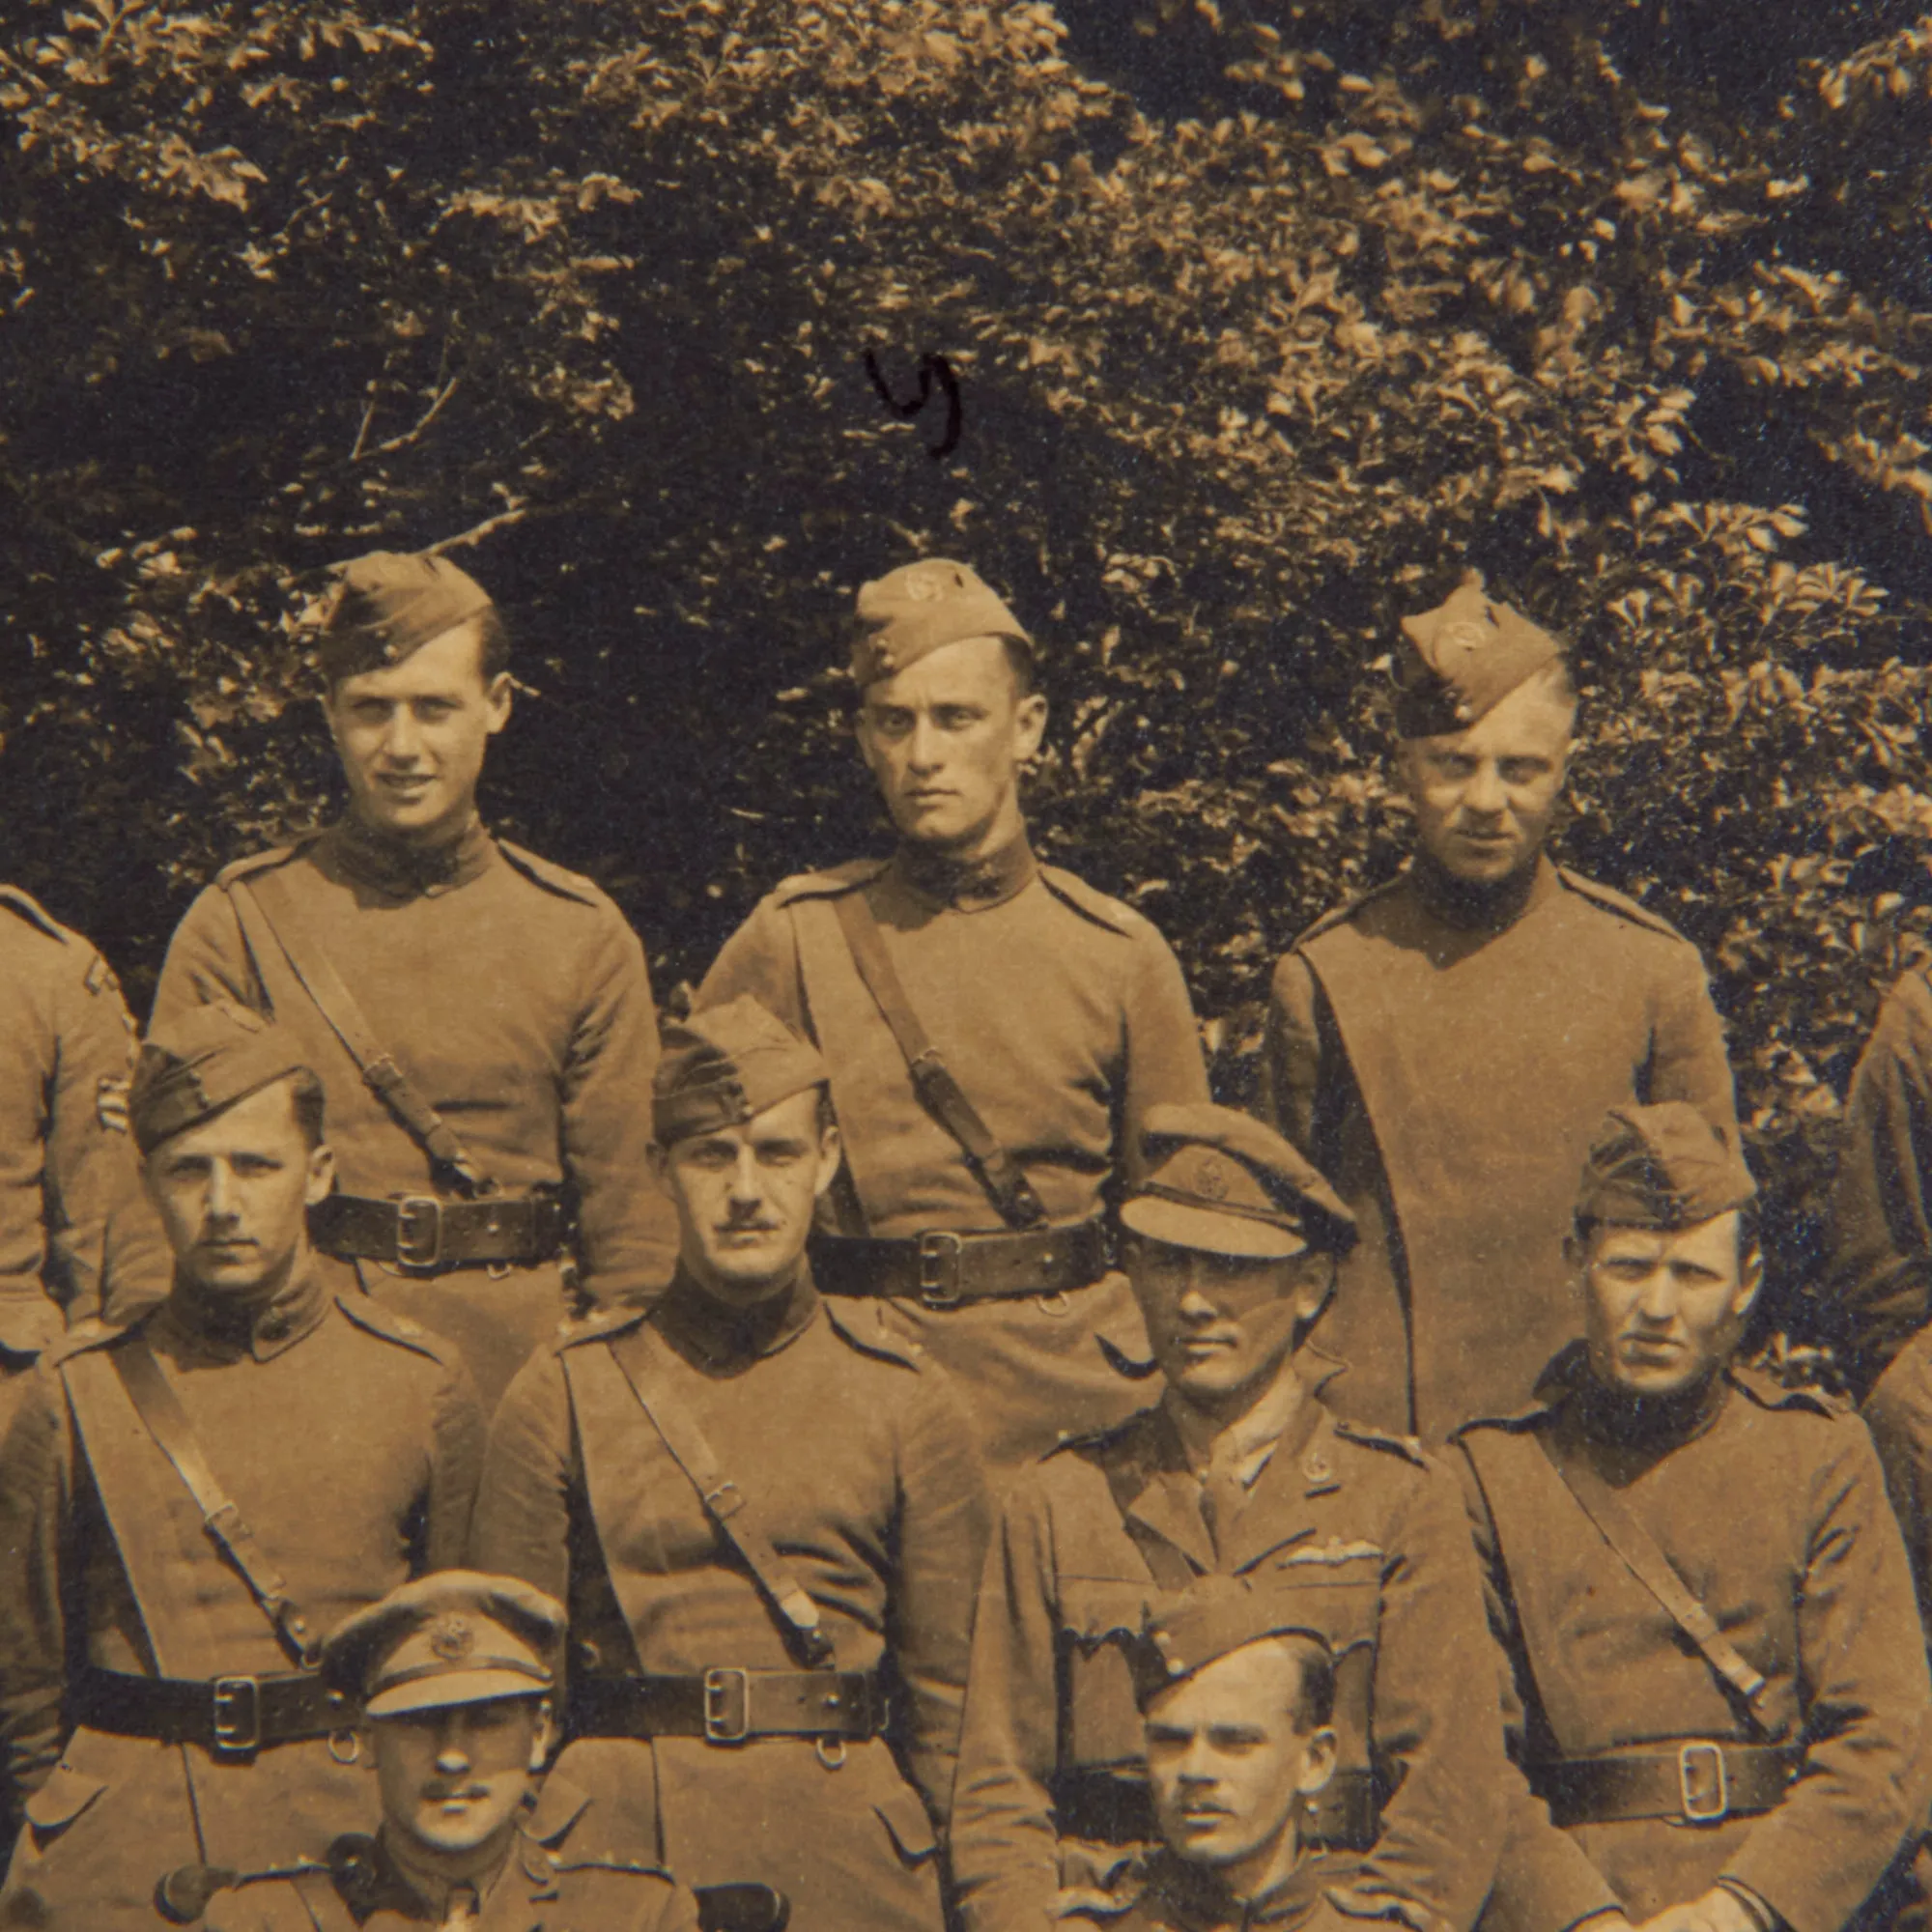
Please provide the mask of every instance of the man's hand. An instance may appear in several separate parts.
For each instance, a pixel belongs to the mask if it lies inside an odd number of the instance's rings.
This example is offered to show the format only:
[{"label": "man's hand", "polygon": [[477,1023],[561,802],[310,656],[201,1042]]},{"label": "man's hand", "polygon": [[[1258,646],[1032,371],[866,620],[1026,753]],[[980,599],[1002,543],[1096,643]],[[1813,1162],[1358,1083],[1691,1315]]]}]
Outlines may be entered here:
[{"label": "man's hand", "polygon": [[1637,1932],[1767,1932],[1776,1921],[1767,1910],[1760,1916],[1737,1893],[1719,1885],[1691,1902],[1670,1907],[1645,1922]]}]

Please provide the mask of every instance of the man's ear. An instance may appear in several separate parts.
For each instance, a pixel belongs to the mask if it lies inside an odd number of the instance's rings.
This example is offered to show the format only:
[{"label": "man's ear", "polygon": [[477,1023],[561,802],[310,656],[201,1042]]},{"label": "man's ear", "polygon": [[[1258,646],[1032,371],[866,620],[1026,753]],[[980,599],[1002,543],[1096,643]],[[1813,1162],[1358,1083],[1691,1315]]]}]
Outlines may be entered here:
[{"label": "man's ear", "polygon": [[493,735],[499,733],[508,723],[513,709],[514,680],[510,672],[506,670],[497,673],[486,688],[485,702],[488,715],[488,734]]},{"label": "man's ear", "polygon": [[355,1755],[354,1760],[364,1772],[373,1773],[377,1770],[376,1732],[373,1723],[365,1719],[353,1726],[353,1734],[355,1740]]},{"label": "man's ear", "polygon": [[308,1152],[304,1199],[307,1206],[316,1206],[328,1196],[334,1184],[335,1164],[332,1147],[324,1142]]},{"label": "man's ear", "polygon": [[1762,1246],[1753,1239],[1742,1259],[1740,1266],[1740,1284],[1731,1300],[1731,1313],[1734,1319],[1741,1321],[1748,1314],[1763,1284],[1765,1269]]},{"label": "man's ear", "polygon": [[818,1169],[814,1183],[814,1196],[822,1198],[828,1191],[836,1179],[842,1157],[842,1141],[836,1122],[827,1122],[820,1128],[819,1141]]},{"label": "man's ear", "polygon": [[1014,732],[1017,762],[1024,764],[1038,755],[1048,719],[1048,705],[1046,697],[1036,691],[1019,700],[1015,709]]},{"label": "man's ear", "polygon": [[1296,1781],[1296,1790],[1304,1795],[1314,1795],[1329,1785],[1335,1771],[1338,1755],[1338,1736],[1333,1726],[1321,1726],[1307,1734],[1304,1743],[1305,1757],[1303,1770]]},{"label": "man's ear", "polygon": [[646,1147],[646,1158],[652,1178],[660,1191],[668,1197],[674,1198],[669,1173],[669,1158],[668,1151],[653,1139]]},{"label": "man's ear", "polygon": [[531,1750],[527,1768],[532,1776],[541,1774],[556,1742],[554,1717],[552,1701],[546,1697],[539,1705],[532,1737]]},{"label": "man's ear", "polygon": [[1335,1258],[1324,1252],[1315,1252],[1304,1256],[1294,1263],[1296,1277],[1293,1294],[1297,1329],[1305,1329],[1317,1321],[1332,1296],[1336,1281],[1337,1267]]}]

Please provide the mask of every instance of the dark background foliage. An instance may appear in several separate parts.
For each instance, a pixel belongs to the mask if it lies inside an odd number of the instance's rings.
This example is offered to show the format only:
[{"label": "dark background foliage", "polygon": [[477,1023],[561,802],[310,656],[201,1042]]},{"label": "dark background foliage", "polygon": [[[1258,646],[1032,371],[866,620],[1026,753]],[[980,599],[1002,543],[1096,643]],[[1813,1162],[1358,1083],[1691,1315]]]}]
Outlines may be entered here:
[{"label": "dark background foliage", "polygon": [[[366,548],[448,545],[501,600],[521,642],[519,715],[488,779],[495,822],[604,882],[645,934],[662,989],[695,978],[759,891],[786,872],[877,845],[882,831],[844,737],[838,642],[856,583],[922,551],[969,555],[1043,639],[1056,724],[1030,805],[1046,851],[1147,909],[1178,945],[1229,1096],[1246,1093],[1269,962],[1307,920],[1400,863],[1382,676],[1397,616],[1438,600],[1468,566],[1574,640],[1587,701],[1565,857],[1671,917],[1707,951],[1727,1018],[1787,1299],[1810,1275],[1840,1094],[1878,993],[1926,930],[1932,812],[1920,763],[1932,573],[1930,21],[1892,4],[1766,8],[1760,0],[1340,0],[966,5],[963,0],[555,0],[544,7],[19,0],[0,50],[9,148],[0,207],[0,867],[102,944],[143,1004],[174,919],[224,860],[314,821],[330,804],[301,624],[329,564]],[[935,354],[960,380],[964,434],[942,459],[943,398],[907,417],[876,393],[866,353],[900,399]]]}]

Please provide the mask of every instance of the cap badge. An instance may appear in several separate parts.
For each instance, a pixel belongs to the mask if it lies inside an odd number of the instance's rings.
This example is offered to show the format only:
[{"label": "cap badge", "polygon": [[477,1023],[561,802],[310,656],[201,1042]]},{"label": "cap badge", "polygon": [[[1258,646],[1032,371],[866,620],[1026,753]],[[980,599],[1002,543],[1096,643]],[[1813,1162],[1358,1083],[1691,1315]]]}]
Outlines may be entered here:
[{"label": "cap badge", "polygon": [[937,601],[943,593],[943,587],[938,571],[918,572],[908,577],[903,587],[908,600],[919,602]]},{"label": "cap badge", "polygon": [[474,1648],[475,1634],[469,1621],[459,1615],[449,1615],[438,1620],[430,1633],[429,1641],[433,1654],[445,1662],[458,1663],[467,1659]]},{"label": "cap badge", "polygon": [[1230,1178],[1223,1162],[1211,1154],[1200,1159],[1194,1179],[1195,1190],[1205,1199],[1215,1202],[1224,1201],[1229,1191]]},{"label": "cap badge", "polygon": [[1438,642],[1445,647],[1473,651],[1483,649],[1491,639],[1489,628],[1469,620],[1460,620],[1445,626],[1439,634]]}]

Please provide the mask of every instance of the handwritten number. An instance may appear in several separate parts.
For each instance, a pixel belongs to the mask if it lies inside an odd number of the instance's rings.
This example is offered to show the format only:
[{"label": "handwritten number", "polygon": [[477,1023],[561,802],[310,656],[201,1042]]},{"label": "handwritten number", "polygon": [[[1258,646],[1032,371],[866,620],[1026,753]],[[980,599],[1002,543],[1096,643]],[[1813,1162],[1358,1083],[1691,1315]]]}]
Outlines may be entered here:
[{"label": "handwritten number", "polygon": [[864,355],[865,367],[874,388],[889,410],[903,420],[913,420],[923,411],[936,386],[946,403],[945,431],[938,444],[926,446],[932,460],[943,460],[959,445],[963,424],[963,410],[959,384],[944,355],[928,354],[922,357],[917,373],[918,388],[914,397],[901,402],[885,376],[874,352],[868,349]]}]

